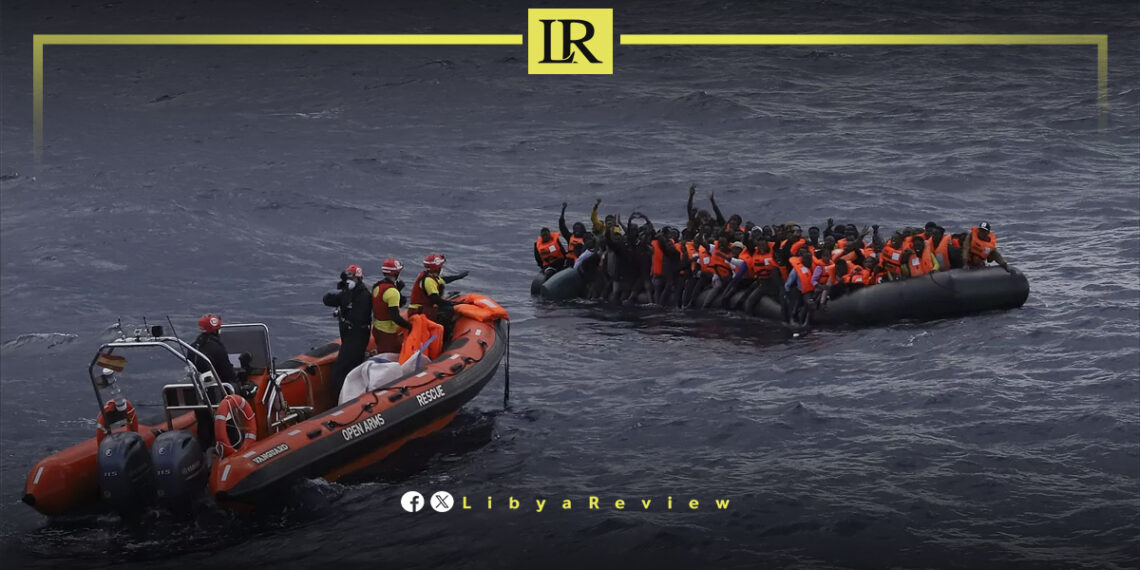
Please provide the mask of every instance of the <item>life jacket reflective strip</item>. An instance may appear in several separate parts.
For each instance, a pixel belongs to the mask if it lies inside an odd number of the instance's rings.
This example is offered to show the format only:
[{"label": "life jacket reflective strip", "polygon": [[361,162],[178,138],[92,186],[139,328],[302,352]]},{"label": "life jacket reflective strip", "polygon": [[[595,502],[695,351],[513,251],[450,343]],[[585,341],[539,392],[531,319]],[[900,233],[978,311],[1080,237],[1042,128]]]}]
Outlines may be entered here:
[{"label": "life jacket reflective strip", "polygon": [[657,240],[652,241],[652,252],[651,275],[655,276],[659,276],[663,275],[664,269],[663,265],[664,259],[664,251]]},{"label": "life jacket reflective strip", "polygon": [[970,231],[970,238],[969,265],[984,265],[988,259],[990,254],[996,247],[996,235],[989,231],[989,240],[980,240],[978,227],[972,227]]},{"label": "life jacket reflective strip", "polygon": [[805,266],[799,257],[790,259],[790,263],[794,270],[799,280],[801,293],[809,293],[814,291],[814,287],[811,283],[811,278],[814,271],[814,265],[810,266]]},{"label": "life jacket reflective strip", "polygon": [[544,267],[553,265],[558,262],[564,259],[565,255],[559,242],[560,232],[551,232],[551,240],[543,241],[540,235],[536,240],[536,247],[542,260]]},{"label": "life jacket reflective strip", "polygon": [[389,317],[389,307],[383,300],[383,295],[387,290],[396,287],[392,282],[386,280],[375,283],[372,289],[373,328],[379,330],[383,330],[383,328],[390,328],[391,318],[379,319],[380,316]]},{"label": "life jacket reflective strip", "polygon": [[940,243],[934,247],[933,254],[939,265],[939,270],[945,271],[950,269],[949,256],[949,246],[951,242],[950,236],[946,236],[944,235]]}]

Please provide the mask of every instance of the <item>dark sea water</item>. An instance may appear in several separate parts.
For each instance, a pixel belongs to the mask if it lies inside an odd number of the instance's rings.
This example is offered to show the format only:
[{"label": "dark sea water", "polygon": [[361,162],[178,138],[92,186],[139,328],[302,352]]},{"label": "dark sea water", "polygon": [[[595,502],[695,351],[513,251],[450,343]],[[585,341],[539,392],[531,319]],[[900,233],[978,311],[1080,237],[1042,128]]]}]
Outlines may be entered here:
[{"label": "dark sea water", "polygon": [[[4,2],[0,11],[3,77],[0,158],[0,536],[4,567],[180,568],[196,565],[481,567],[1096,568],[1137,568],[1140,563],[1140,9],[1135,2],[855,3],[644,2],[614,7],[617,33],[1085,33],[1109,35],[1108,117],[1098,121],[1094,46],[897,46],[673,47],[617,46],[613,76],[528,76],[524,47],[47,47],[45,54],[45,148],[38,174],[32,160],[31,34],[36,33],[524,33],[527,4],[286,2],[280,3]],[[446,253],[449,268],[472,272],[458,287],[499,300],[512,314],[511,403],[505,410],[497,379],[441,433],[410,446],[381,467],[344,483],[306,482],[275,512],[242,519],[214,511],[189,524],[163,516],[133,527],[107,515],[51,522],[19,502],[25,475],[37,459],[93,434],[95,413],[84,371],[108,324],[169,316],[183,332],[204,312],[269,324],[277,356],[284,359],[337,335],[321,297],[348,263],[362,263],[371,280],[389,255],[413,267],[430,250]],[[534,236],[568,200],[570,221],[585,220],[596,196],[606,212],[644,211],[657,222],[681,222],[688,185],[751,221],[820,224],[827,218],[894,228],[934,220],[956,231],[990,220],[1006,258],[1030,277],[1031,295],[1022,309],[930,323],[819,331],[795,340],[771,323],[739,317],[534,301],[528,294]],[[404,513],[398,503],[403,492],[443,489],[474,504],[470,511]]]}]

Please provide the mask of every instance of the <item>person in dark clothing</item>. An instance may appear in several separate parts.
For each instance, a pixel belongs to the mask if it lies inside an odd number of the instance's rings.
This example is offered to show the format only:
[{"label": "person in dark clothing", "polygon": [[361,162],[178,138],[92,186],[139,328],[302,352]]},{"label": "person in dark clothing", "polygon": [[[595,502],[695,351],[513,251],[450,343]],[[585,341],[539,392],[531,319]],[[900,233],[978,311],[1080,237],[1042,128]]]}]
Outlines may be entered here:
[{"label": "person in dark clothing", "polygon": [[[208,314],[201,317],[198,322],[201,333],[190,345],[205,356],[206,360],[193,353],[189,355],[191,361],[200,374],[211,370],[211,365],[218,375],[216,381],[229,384],[236,389],[240,388],[236,383],[237,377],[228,356],[228,352],[220,338],[219,331],[222,325],[222,320],[216,315]],[[204,449],[213,447],[215,442],[213,417],[209,410],[201,409],[195,411],[199,440]]]},{"label": "person in dark clothing", "polygon": [[208,362],[204,361],[197,355],[191,353],[191,359],[199,372],[205,372],[211,370],[211,364],[218,375],[217,381],[234,385],[237,379],[236,375],[226,349],[220,338],[219,331],[222,324],[220,317],[210,314],[200,317],[198,322],[201,333],[190,345],[207,357]]},{"label": "person in dark clothing", "polygon": [[338,291],[326,293],[322,302],[327,306],[336,307],[335,315],[338,319],[341,344],[336,361],[333,365],[330,382],[330,390],[334,401],[338,398],[345,378],[350,371],[363,362],[371,334],[372,314],[372,298],[369,290],[363,283],[363,268],[355,264],[349,266],[342,274],[337,286]]}]

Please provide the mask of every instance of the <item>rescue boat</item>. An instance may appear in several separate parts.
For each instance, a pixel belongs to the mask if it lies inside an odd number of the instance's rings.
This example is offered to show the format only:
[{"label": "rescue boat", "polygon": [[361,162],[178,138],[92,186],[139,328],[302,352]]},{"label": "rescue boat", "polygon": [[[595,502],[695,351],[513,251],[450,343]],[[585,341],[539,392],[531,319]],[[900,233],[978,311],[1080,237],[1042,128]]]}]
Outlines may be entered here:
[{"label": "rescue boat", "polygon": [[[91,363],[89,373],[101,411],[95,437],[40,460],[28,473],[23,501],[45,515],[59,516],[91,507],[109,507],[126,517],[154,505],[177,511],[206,495],[230,507],[258,503],[271,492],[302,478],[324,478],[331,481],[378,462],[412,440],[442,429],[495,375],[509,343],[509,314],[494,301],[477,293],[456,297],[454,314],[445,325],[450,334],[411,351],[419,364],[413,371],[344,402],[331,392],[330,376],[339,348],[339,339],[278,364],[272,354],[267,326],[260,324],[226,324],[218,332],[232,359],[238,361],[238,386],[220,382],[215,369],[198,372],[194,357],[209,361],[190,344],[155,327],[139,330],[102,345]],[[163,418],[143,424],[115,378],[126,362],[124,354],[146,349],[162,351],[180,361],[187,371],[181,381],[164,385],[161,392]],[[376,353],[370,341],[369,355]]]}]

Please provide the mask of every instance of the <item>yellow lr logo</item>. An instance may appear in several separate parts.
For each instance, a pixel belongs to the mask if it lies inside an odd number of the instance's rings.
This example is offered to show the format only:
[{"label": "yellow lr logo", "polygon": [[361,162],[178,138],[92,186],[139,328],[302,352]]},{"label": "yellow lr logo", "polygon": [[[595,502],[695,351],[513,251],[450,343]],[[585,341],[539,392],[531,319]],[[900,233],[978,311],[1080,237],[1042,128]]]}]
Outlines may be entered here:
[{"label": "yellow lr logo", "polygon": [[613,9],[528,9],[528,74],[613,74]]}]

